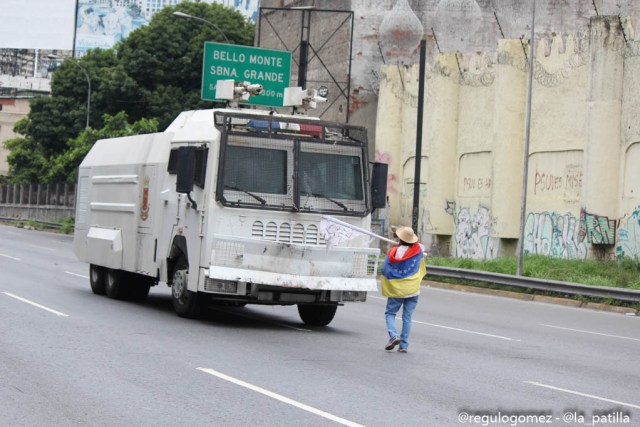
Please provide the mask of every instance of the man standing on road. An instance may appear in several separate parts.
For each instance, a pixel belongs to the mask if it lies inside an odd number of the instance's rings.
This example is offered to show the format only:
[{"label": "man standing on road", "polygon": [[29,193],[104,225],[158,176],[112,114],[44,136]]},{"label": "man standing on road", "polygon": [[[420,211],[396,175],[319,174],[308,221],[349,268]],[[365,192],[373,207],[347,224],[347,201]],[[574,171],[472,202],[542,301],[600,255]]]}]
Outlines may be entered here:
[{"label": "man standing on road", "polygon": [[[388,298],[385,313],[387,327],[389,336],[389,340],[385,346],[385,350],[392,350],[399,344],[399,352],[406,353],[408,349],[412,315],[419,298],[421,280],[427,272],[423,258],[423,246],[418,241],[418,237],[410,227],[400,227],[395,233],[400,243],[389,250],[382,267],[382,295]],[[402,315],[402,331],[399,336],[395,325],[396,315],[401,307],[403,308]]]}]

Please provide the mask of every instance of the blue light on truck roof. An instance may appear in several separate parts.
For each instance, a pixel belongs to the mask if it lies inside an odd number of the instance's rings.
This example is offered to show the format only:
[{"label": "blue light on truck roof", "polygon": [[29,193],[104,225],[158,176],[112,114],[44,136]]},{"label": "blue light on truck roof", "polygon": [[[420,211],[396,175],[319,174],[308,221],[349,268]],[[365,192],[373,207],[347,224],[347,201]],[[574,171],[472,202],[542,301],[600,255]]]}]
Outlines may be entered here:
[{"label": "blue light on truck roof", "polygon": [[[269,121],[263,120],[258,120],[252,119],[247,122],[247,127],[252,128],[250,129],[261,131],[265,131],[269,129]],[[280,129],[280,123],[277,121],[272,121],[271,124],[271,128],[274,129]]]},{"label": "blue light on truck roof", "polygon": [[[275,121],[271,121],[271,129],[297,133],[316,137],[320,137],[322,134],[322,127],[320,126],[308,124],[301,124]],[[247,122],[247,127],[255,131],[269,131],[269,121],[265,120],[260,120],[252,119]]]}]

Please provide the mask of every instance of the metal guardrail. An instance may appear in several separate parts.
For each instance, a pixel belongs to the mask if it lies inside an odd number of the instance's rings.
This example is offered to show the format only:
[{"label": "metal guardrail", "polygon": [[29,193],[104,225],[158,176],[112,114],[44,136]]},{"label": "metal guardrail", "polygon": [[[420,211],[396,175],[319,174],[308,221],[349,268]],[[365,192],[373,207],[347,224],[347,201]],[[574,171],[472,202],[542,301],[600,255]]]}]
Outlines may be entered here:
[{"label": "metal guardrail", "polygon": [[523,288],[527,288],[568,294],[588,296],[604,298],[610,298],[623,301],[640,302],[640,290],[633,290],[629,289],[597,286],[592,286],[583,284],[542,279],[520,276],[515,276],[491,272],[427,265],[427,276],[438,277],[444,277],[462,279],[473,281],[486,282]]},{"label": "metal guardrail", "polygon": [[[0,221],[5,222],[21,222],[25,223],[27,222],[31,222],[42,225],[48,228],[59,229],[63,228],[63,224],[58,222],[53,222],[45,221],[30,219],[24,219],[8,217],[0,217]],[[72,227],[73,229],[73,224]]]},{"label": "metal guardrail", "polygon": [[[640,302],[640,290],[636,290],[621,288],[594,286],[576,283],[502,274],[493,272],[427,265],[427,276],[453,278],[512,286],[560,293],[613,299],[632,302]],[[22,220],[14,218],[6,218],[0,217],[0,221],[32,221],[50,228],[60,229],[64,225],[60,223],[35,220]]]}]

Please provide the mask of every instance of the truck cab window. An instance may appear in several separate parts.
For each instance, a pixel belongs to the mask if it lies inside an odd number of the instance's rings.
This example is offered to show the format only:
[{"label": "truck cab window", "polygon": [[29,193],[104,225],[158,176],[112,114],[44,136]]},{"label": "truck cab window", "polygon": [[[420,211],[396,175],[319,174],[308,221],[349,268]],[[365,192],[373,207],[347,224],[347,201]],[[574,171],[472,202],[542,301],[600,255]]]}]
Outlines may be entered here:
[{"label": "truck cab window", "polygon": [[341,155],[304,151],[300,153],[299,189],[302,195],[309,194],[317,194],[327,197],[350,200],[363,200],[363,191],[361,161],[359,156]]},{"label": "truck cab window", "polygon": [[228,188],[233,188],[254,193],[278,194],[282,195],[287,193],[287,151],[262,148],[228,145],[226,151],[224,166],[224,185]]}]

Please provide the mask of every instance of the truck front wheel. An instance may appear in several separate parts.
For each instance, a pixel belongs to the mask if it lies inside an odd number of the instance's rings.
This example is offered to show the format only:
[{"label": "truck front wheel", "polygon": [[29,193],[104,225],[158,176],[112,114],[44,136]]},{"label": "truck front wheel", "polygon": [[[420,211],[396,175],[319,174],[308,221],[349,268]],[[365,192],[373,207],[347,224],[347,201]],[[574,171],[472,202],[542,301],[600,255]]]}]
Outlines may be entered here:
[{"label": "truck front wheel", "polygon": [[306,325],[315,326],[327,326],[333,319],[337,309],[337,305],[310,305],[298,304],[298,311],[301,319]]},{"label": "truck front wheel", "polygon": [[187,287],[188,279],[188,275],[187,270],[182,269],[174,272],[172,286],[172,301],[174,309],[178,315],[178,316],[188,318],[197,318],[201,316],[204,307],[202,296],[195,292],[189,291]]},{"label": "truck front wheel", "polygon": [[91,263],[89,272],[90,282],[91,288],[94,294],[100,295],[104,295],[106,293],[105,288],[105,269],[102,267],[92,264]]}]

